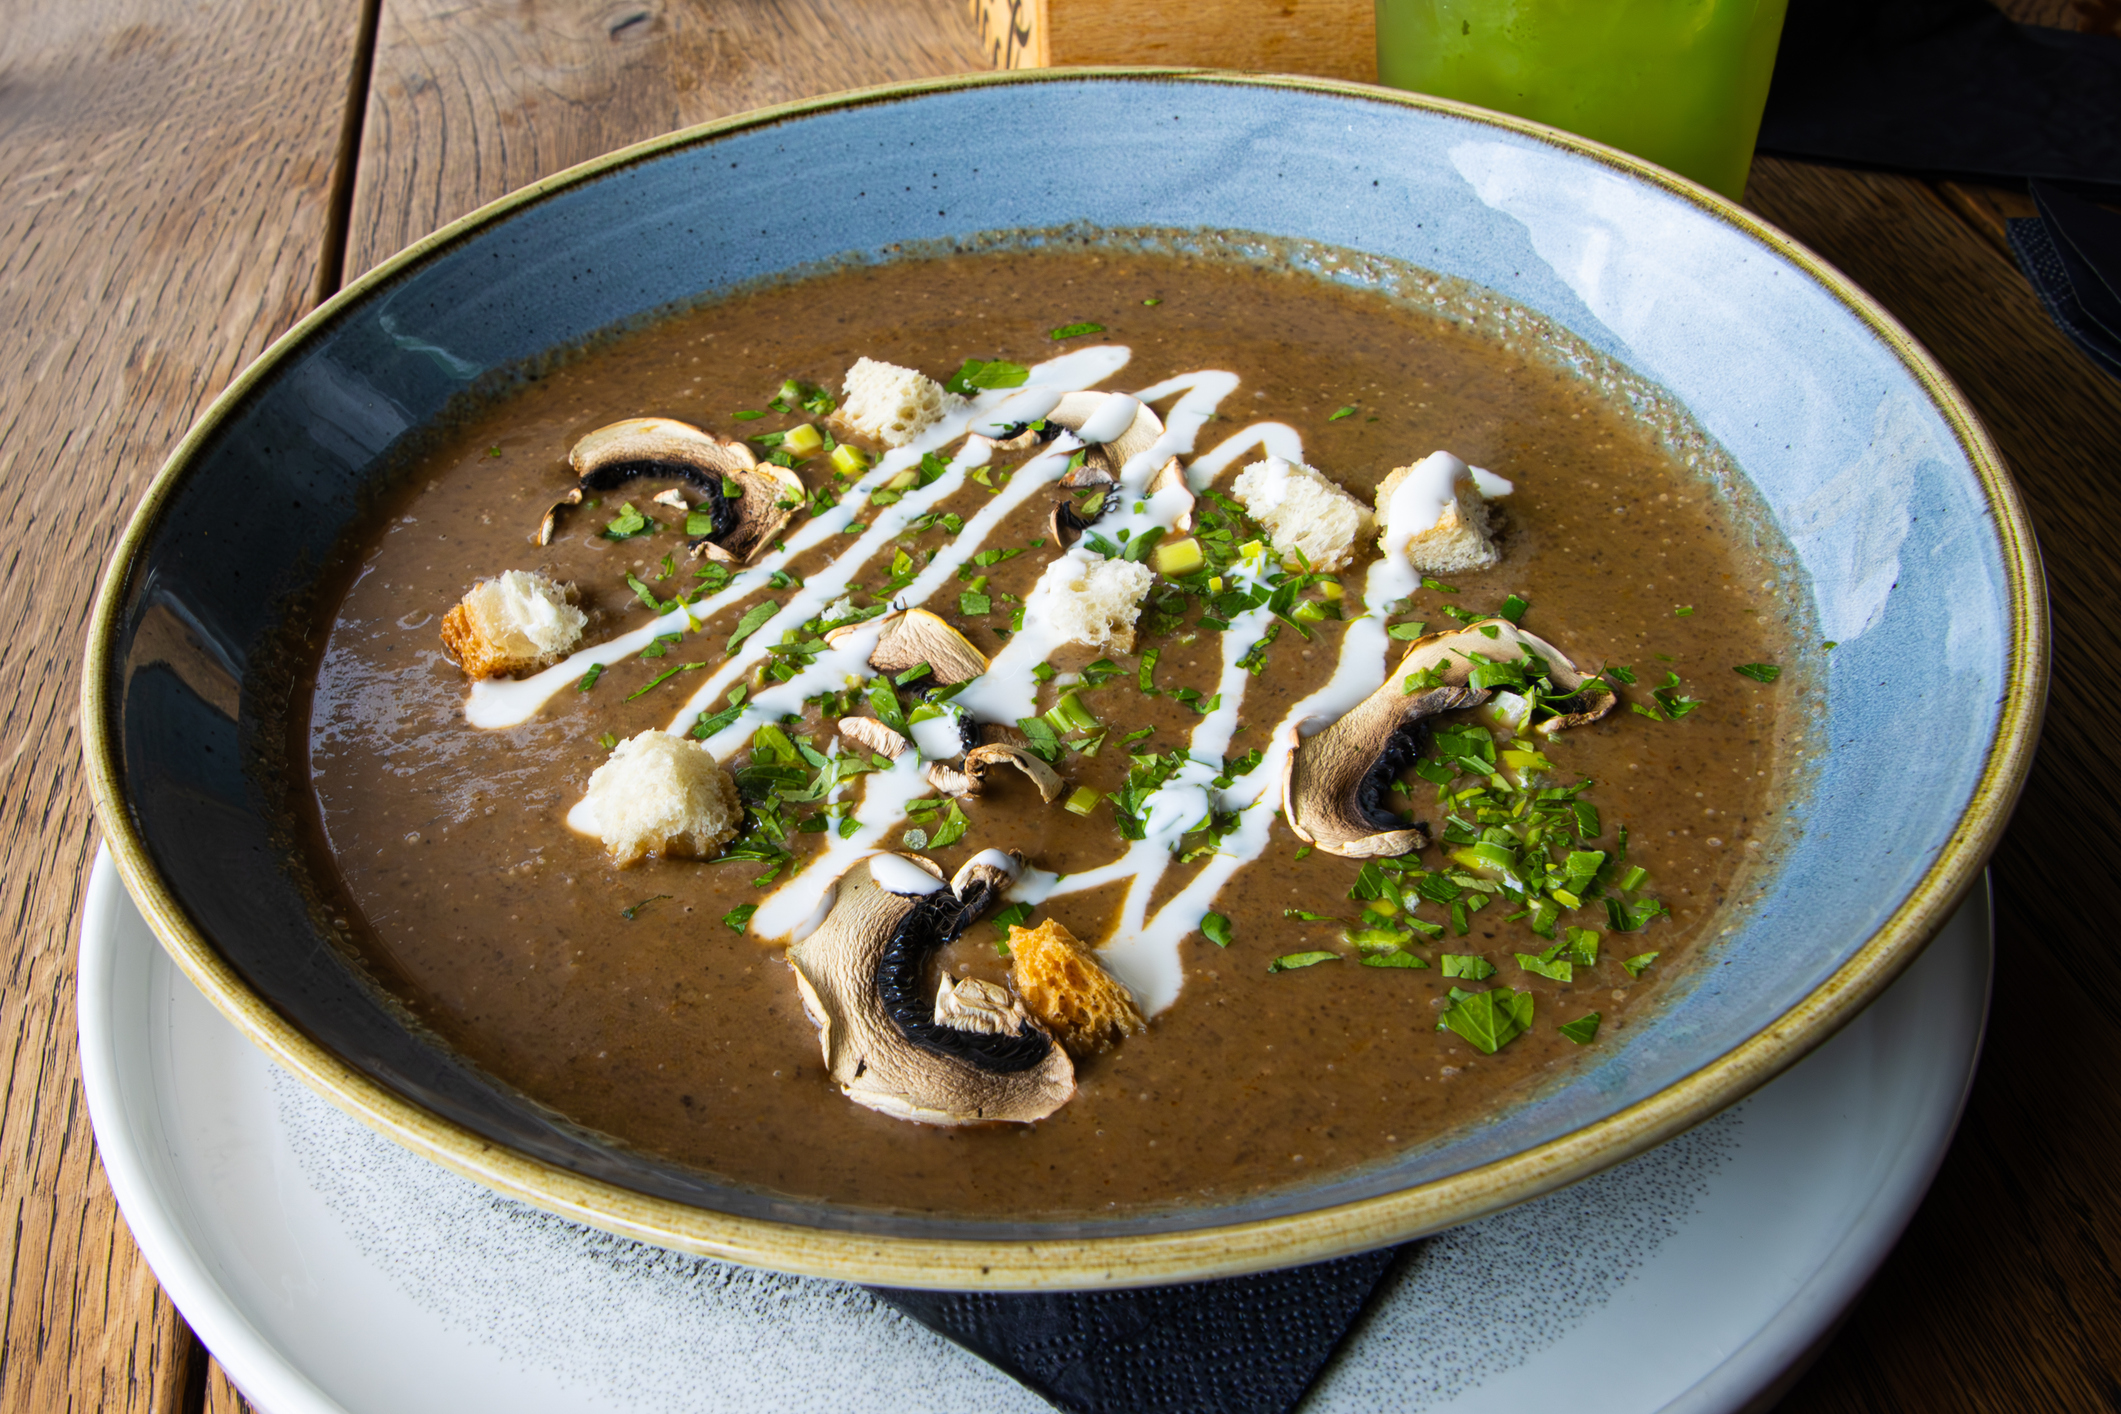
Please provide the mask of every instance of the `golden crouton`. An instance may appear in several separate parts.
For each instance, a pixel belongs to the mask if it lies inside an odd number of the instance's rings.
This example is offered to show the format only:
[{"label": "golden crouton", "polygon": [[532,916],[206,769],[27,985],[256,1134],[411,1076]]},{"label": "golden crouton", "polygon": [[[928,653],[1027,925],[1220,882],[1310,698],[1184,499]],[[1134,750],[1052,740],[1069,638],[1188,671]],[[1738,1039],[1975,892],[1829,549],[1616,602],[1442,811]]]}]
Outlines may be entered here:
[{"label": "golden crouton", "polygon": [[1048,918],[1034,930],[1012,925],[1009,939],[1015,987],[1028,1008],[1073,1054],[1089,1054],[1104,1050],[1128,1034],[1146,1030],[1146,1021],[1127,990],[1100,965],[1094,953],[1057,922]]},{"label": "golden crouton", "polygon": [[575,647],[587,622],[586,615],[567,600],[567,591],[540,573],[510,570],[492,579],[480,581],[444,617],[440,630],[445,647],[469,677],[484,678],[544,667]]}]

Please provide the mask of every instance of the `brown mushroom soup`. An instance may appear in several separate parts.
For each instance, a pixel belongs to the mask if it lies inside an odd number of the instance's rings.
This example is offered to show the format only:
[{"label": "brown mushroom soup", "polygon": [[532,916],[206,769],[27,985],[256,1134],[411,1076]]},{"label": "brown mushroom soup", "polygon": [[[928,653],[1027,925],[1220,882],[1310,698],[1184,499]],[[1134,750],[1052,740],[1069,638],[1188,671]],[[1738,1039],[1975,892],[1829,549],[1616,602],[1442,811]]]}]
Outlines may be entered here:
[{"label": "brown mushroom soup", "polygon": [[1058,245],[858,266],[745,291],[579,351],[438,431],[327,569],[315,616],[313,689],[289,727],[312,872],[344,916],[370,974],[467,1060],[576,1124],[747,1188],[854,1207],[962,1215],[1083,1216],[1222,1202],[1352,1172],[1447,1136],[1560,1079],[1687,984],[1774,857],[1804,760],[1807,607],[1792,560],[1743,480],[1666,398],[1534,317],[1431,279],[1396,297],[1274,262]]}]

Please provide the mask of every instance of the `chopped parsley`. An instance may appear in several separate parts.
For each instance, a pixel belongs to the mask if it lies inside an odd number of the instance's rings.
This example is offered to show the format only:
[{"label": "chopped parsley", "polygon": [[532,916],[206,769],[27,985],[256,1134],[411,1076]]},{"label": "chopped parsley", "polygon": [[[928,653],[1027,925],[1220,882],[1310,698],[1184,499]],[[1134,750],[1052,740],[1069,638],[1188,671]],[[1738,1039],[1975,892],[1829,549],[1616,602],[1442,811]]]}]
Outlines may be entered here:
[{"label": "chopped parsley", "polygon": [[639,698],[673,677],[685,672],[705,668],[705,664],[701,662],[690,662],[673,666],[655,677],[627,697],[628,701]]},{"label": "chopped parsley", "polygon": [[653,531],[656,527],[656,523],[644,515],[629,502],[624,502],[619,515],[609,522],[602,533],[603,537],[616,541],[635,537]]},{"label": "chopped parsley", "polygon": [[1597,1034],[1601,1019],[1601,1013],[1593,1012],[1570,1022],[1564,1024],[1558,1028],[1561,1035],[1575,1044],[1582,1045],[1590,1044]]},{"label": "chopped parsley", "polygon": [[1106,332],[1103,325],[1092,322],[1079,322],[1061,326],[1049,331],[1049,338],[1054,341],[1062,341],[1070,338]]},{"label": "chopped parsley", "polygon": [[1327,422],[1336,421],[1352,415],[1358,410],[1355,406],[1343,406],[1328,416]]},{"label": "chopped parsley", "polygon": [[725,645],[725,654],[733,654],[738,646],[776,615],[780,609],[780,604],[767,599],[746,610],[740,619],[736,629]]},{"label": "chopped parsley", "polygon": [[1646,971],[1659,956],[1660,952],[1650,951],[1628,958],[1621,964],[1631,977],[1638,978]]},{"label": "chopped parsley", "polygon": [[757,910],[758,905],[747,903],[733,908],[722,917],[724,925],[741,934]]},{"label": "chopped parsley", "polygon": [[1447,978],[1461,978],[1478,981],[1487,979],[1495,974],[1496,969],[1482,957],[1474,955],[1445,954],[1440,955],[1443,976]]},{"label": "chopped parsley", "polygon": [[1459,1035],[1483,1054],[1492,1054],[1530,1028],[1534,1015],[1534,998],[1531,992],[1517,992],[1505,986],[1471,994],[1455,987],[1451,989],[1451,1005],[1443,1011],[1437,1030],[1447,1029]]},{"label": "chopped parsley", "polygon": [[1778,665],[1762,663],[1748,663],[1734,666],[1734,671],[1740,675],[1761,683],[1772,683],[1778,680],[1782,671]]},{"label": "chopped parsley", "polygon": [[674,896],[668,895],[658,895],[650,897],[621,910],[622,916],[629,920],[634,919],[654,902],[668,900]]},{"label": "chopped parsley", "polygon": [[1201,933],[1219,947],[1228,947],[1233,940],[1232,925],[1226,916],[1213,912],[1203,914],[1200,924]]},{"label": "chopped parsley", "polygon": [[592,664],[577,685],[577,691],[587,693],[593,689],[605,671],[605,664]]},{"label": "chopped parsley", "polygon": [[1276,957],[1269,964],[1268,971],[1273,974],[1313,966],[1326,961],[1342,960],[1341,955],[1333,951],[1315,950],[1294,953]]},{"label": "chopped parsley", "polygon": [[1002,360],[983,361],[967,358],[958,370],[944,384],[946,390],[960,396],[970,396],[979,390],[1021,387],[1028,379],[1029,369],[1022,365]]}]

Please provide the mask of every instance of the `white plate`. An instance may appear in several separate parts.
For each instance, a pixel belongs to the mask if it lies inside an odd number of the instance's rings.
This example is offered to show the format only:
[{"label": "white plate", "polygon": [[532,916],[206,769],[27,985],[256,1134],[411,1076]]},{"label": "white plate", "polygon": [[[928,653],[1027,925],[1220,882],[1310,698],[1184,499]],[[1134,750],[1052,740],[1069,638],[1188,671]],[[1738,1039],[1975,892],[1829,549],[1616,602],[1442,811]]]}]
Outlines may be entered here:
[{"label": "white plate", "polygon": [[[499,1197],[399,1149],[316,1097],[244,1040],[172,966],[99,852],[83,910],[78,1019],[85,1086],[103,1162],[132,1233],[179,1309],[245,1395],[273,1414],[325,1411],[603,1410],[1040,1411],[1049,1407],[1005,1377],[852,1286],[739,1268],[613,1238]],[[1877,1003],[1813,1056],[1743,1103],[1645,1156],[1562,1192],[1426,1241],[1403,1263],[1305,1402],[1305,1410],[1513,1411],[1565,1402],[1576,1414],[1739,1411],[1794,1368],[1830,1330],[1903,1231],[1946,1150],[1974,1069],[1986,1013],[1991,956],[1985,880],[1928,951]]]}]

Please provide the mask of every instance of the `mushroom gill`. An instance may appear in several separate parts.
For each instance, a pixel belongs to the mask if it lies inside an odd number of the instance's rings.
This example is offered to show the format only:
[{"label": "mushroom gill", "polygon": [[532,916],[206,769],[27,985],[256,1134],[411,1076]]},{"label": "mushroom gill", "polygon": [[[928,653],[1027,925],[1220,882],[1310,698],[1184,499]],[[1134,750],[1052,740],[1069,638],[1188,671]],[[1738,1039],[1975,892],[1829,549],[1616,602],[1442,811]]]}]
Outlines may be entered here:
[{"label": "mushroom gill", "polygon": [[946,886],[928,860],[890,853],[865,859],[835,882],[831,904],[820,926],[787,954],[807,1013],[818,1029],[825,1068],[851,1101],[896,1117],[939,1125],[1033,1121],[1051,1115],[1074,1094],[1074,1070],[1066,1052],[1005,988],[948,981],[930,1001],[925,982],[930,958],[993,905],[1023,867],[1016,857],[988,850],[966,865]]},{"label": "mushroom gill", "polygon": [[577,485],[544,513],[536,543],[550,544],[561,511],[581,504],[590,492],[609,490],[643,476],[675,477],[702,492],[704,499],[694,510],[707,513],[713,528],[693,541],[692,552],[739,565],[750,560],[778,534],[804,502],[807,493],[799,477],[784,467],[759,463],[744,442],[717,436],[685,422],[648,416],[615,422],[584,435],[572,449],[569,462],[577,474]]},{"label": "mushroom gill", "polygon": [[[1428,845],[1425,828],[1405,823],[1386,803],[1395,778],[1417,758],[1426,739],[1429,719],[1442,712],[1479,706],[1491,696],[1491,688],[1473,685],[1476,671],[1485,664],[1515,664],[1535,657],[1544,664],[1544,675],[1568,697],[1549,700],[1560,714],[1533,729],[1545,735],[1603,717],[1617,699],[1594,678],[1583,673],[1554,646],[1500,618],[1417,639],[1387,681],[1355,708],[1312,737],[1295,737],[1283,768],[1283,812],[1297,837],[1331,854],[1360,859],[1403,854]],[[1410,678],[1421,690],[1409,691]]]}]

